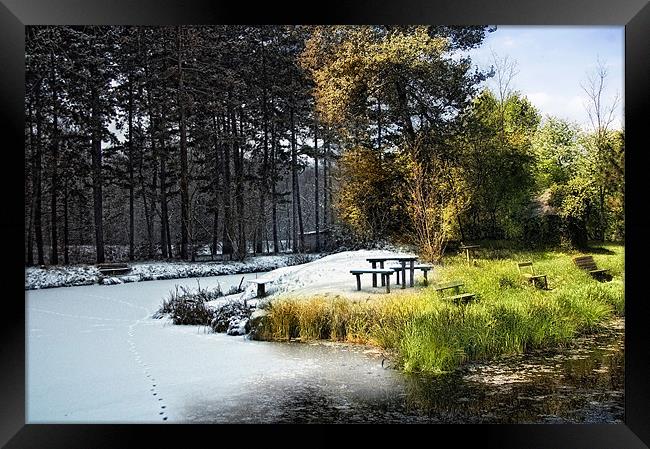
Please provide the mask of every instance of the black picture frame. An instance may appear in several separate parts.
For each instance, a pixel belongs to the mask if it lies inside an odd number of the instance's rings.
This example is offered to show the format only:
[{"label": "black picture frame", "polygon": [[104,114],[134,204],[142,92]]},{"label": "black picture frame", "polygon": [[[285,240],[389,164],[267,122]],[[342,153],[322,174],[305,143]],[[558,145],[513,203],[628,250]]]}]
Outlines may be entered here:
[{"label": "black picture frame", "polygon": [[643,171],[649,167],[647,127],[650,69],[650,7],[647,0],[575,0],[571,2],[451,0],[433,2],[424,0],[378,1],[330,1],[308,5],[268,3],[260,6],[247,2],[160,0],[133,1],[123,0],[0,0],[0,121],[8,130],[2,134],[2,160],[9,165],[0,177],[2,200],[0,224],[4,253],[2,309],[0,364],[0,443],[9,448],[46,448],[155,447],[168,446],[174,436],[182,446],[205,444],[222,445],[232,435],[244,444],[276,442],[282,444],[303,444],[343,441],[338,426],[334,432],[319,425],[308,429],[307,438],[298,435],[295,426],[267,426],[257,433],[234,426],[178,425],[25,425],[25,310],[19,299],[24,293],[23,239],[17,237],[24,232],[23,196],[13,194],[23,177],[18,168],[24,161],[24,25],[91,24],[216,24],[225,23],[258,24],[354,24],[363,23],[545,25],[625,25],[625,130],[628,149],[626,153],[626,251],[625,424],[587,425],[552,424],[534,425],[439,425],[432,427],[413,426],[393,429],[357,426],[350,429],[363,436],[365,445],[386,441],[387,436],[396,436],[400,442],[433,445],[449,440],[456,446],[473,446],[507,448],[647,448],[650,443],[650,418],[648,413],[650,348],[647,335],[648,304],[644,297],[649,235],[645,207],[647,187]]}]

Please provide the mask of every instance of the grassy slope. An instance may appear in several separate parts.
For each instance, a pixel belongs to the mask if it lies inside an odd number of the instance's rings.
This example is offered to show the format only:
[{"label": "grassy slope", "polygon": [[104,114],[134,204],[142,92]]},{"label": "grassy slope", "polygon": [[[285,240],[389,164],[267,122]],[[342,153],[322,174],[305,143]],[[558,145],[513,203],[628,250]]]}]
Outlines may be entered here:
[{"label": "grassy slope", "polygon": [[[613,276],[613,281],[601,283],[575,267],[571,259],[572,253],[558,251],[513,251],[506,249],[484,250],[475,265],[467,266],[463,255],[446,257],[442,266],[434,270],[435,283],[459,279],[465,281],[465,290],[476,293],[478,301],[465,306],[458,306],[443,298],[430,287],[416,290],[396,291],[379,299],[361,302],[337,298],[312,297],[307,299],[285,297],[272,302],[261,333],[262,338],[277,340],[299,337],[304,340],[325,339],[375,344],[396,351],[402,367],[407,371],[439,372],[451,369],[468,360],[486,359],[500,354],[525,351],[530,348],[566,345],[579,333],[597,329],[599,324],[615,315],[624,315],[623,265],[624,246],[611,244],[602,246],[606,251],[593,253],[598,268],[608,268]],[[533,260],[537,274],[547,274],[550,290],[544,291],[525,283],[518,274],[515,261]]]}]

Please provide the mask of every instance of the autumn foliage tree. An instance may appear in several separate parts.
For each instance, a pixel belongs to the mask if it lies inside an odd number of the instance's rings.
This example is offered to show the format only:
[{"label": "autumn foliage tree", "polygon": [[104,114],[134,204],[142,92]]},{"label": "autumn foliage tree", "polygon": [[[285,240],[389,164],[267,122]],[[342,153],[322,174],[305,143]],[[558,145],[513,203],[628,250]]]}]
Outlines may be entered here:
[{"label": "autumn foliage tree", "polygon": [[[314,81],[314,96],[318,112],[324,122],[336,129],[346,148],[341,164],[340,217],[351,224],[360,234],[409,241],[422,241],[419,237],[412,238],[417,222],[409,211],[409,204],[410,160],[424,167],[437,166],[438,161],[451,165],[453,160],[447,138],[453,131],[460,113],[473,98],[477,84],[489,74],[471,70],[469,58],[451,58],[452,50],[471,48],[479,44],[490,29],[486,27],[366,26],[352,27],[316,27],[307,42],[300,60]],[[429,177],[434,186],[442,181]],[[444,245],[434,245],[438,254]]]}]

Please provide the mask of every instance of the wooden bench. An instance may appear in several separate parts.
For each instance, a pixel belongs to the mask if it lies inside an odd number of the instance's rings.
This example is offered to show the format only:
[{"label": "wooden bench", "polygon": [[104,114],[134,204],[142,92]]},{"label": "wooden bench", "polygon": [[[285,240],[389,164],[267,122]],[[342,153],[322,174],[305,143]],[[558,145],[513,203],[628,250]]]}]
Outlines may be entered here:
[{"label": "wooden bench", "polygon": [[[532,261],[526,261],[522,262],[518,262],[517,265],[519,273],[536,287],[538,280],[543,280],[544,289],[548,289],[547,276],[543,275],[535,274]],[[525,271],[526,267],[530,267],[530,273],[522,271],[522,267]]]},{"label": "wooden bench", "polygon": [[460,281],[450,281],[452,282],[442,283],[437,285],[434,289],[444,296],[444,292],[450,289],[454,289],[455,295],[445,297],[445,298],[453,301],[458,304],[462,302],[466,303],[475,298],[475,293],[460,293],[460,289],[464,286],[464,283]]},{"label": "wooden bench", "polygon": [[[414,265],[413,269],[418,271],[418,269],[424,272],[424,276],[425,280],[424,285],[428,285],[428,272],[434,268],[430,265],[420,264],[422,265]],[[403,269],[401,265],[399,266],[392,266],[388,268],[393,270],[396,274],[396,283],[400,285],[400,278],[401,280],[400,274]]]},{"label": "wooden bench", "polygon": [[598,269],[592,255],[585,255],[583,256],[577,256],[573,258],[573,260],[577,267],[581,269],[586,271],[595,278],[600,280],[609,276],[609,269]]},{"label": "wooden bench", "polygon": [[127,273],[132,269],[125,263],[102,263],[96,265],[100,273],[100,274],[108,276],[123,274]]},{"label": "wooden bench", "polygon": [[361,283],[360,278],[361,274],[368,273],[373,274],[375,278],[377,274],[381,274],[382,284],[383,285],[385,284],[387,294],[390,293],[390,276],[393,272],[393,269],[354,269],[350,270],[350,273],[356,276],[357,290],[360,291],[361,289]]},{"label": "wooden bench", "polygon": [[266,296],[265,286],[266,284],[271,282],[271,279],[265,278],[258,278],[256,279],[248,280],[248,282],[255,284],[257,284],[257,297],[261,298]]},{"label": "wooden bench", "polygon": [[423,272],[425,281],[424,282],[424,286],[428,285],[428,271],[432,270],[433,266],[425,264],[419,264],[421,265],[416,265],[415,264],[414,269],[419,270]]}]

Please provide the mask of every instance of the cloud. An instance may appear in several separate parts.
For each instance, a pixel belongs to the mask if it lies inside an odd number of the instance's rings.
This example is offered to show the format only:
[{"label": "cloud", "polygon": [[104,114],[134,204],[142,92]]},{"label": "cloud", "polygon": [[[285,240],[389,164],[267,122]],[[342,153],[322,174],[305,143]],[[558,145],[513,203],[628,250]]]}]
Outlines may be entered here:
[{"label": "cloud", "polygon": [[529,100],[532,103],[539,108],[543,109],[549,105],[554,99],[548,93],[544,92],[534,92],[525,95]]},{"label": "cloud", "polygon": [[586,98],[580,95],[566,96],[558,94],[552,94],[542,91],[527,93],[524,94],[528,99],[540,112],[543,116],[548,115],[576,122],[583,127],[589,126],[588,115],[585,108],[585,104]]}]

